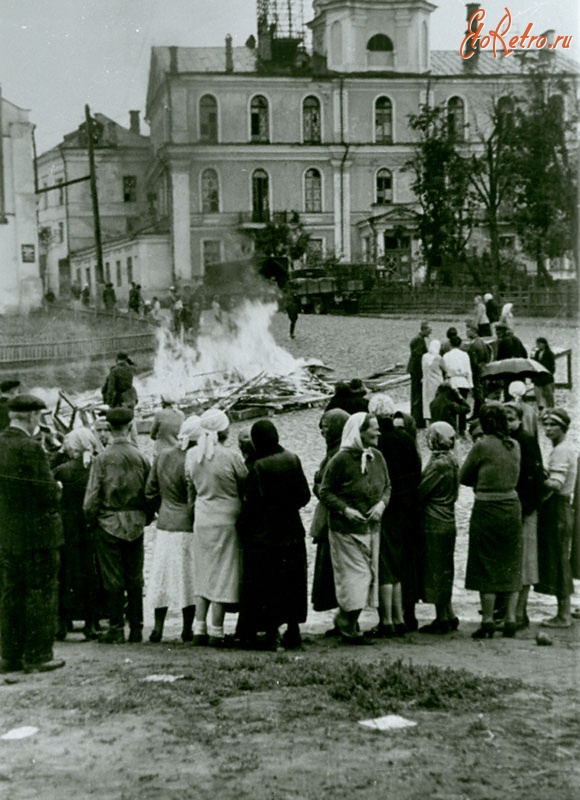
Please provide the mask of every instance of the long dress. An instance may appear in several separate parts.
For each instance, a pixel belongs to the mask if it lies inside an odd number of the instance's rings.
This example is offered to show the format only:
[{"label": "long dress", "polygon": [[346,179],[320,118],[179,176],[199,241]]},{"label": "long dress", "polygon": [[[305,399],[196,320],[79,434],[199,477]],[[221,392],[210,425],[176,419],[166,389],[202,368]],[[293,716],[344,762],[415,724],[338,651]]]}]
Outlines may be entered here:
[{"label": "long dress", "polygon": [[159,506],[156,532],[151,555],[151,567],[146,589],[145,607],[150,615],[154,609],[166,607],[178,610],[195,604],[196,589],[194,577],[194,545],[192,504],[188,497],[188,490],[185,474],[185,463],[186,453],[177,447],[162,450],[154,461],[145,490],[146,498],[150,504]]},{"label": "long dress", "polygon": [[305,622],[307,614],[307,570],[305,534],[299,511],[310,500],[310,491],[298,456],[280,448],[279,452],[257,459],[252,465],[246,482],[244,504],[238,523],[243,553],[243,573],[238,631],[242,637],[250,637],[261,631],[271,632],[283,624]]},{"label": "long dress", "polygon": [[423,412],[425,417],[429,417],[430,404],[434,400],[437,389],[444,381],[443,362],[442,356],[426,353],[422,358],[422,394]]},{"label": "long dress", "polygon": [[196,496],[194,510],[194,568],[193,572],[196,595],[213,602],[226,603],[239,603],[241,575],[241,551],[236,525],[241,508],[241,486],[247,475],[247,469],[240,453],[217,442],[212,459],[204,458],[200,464],[197,460],[198,447],[194,447],[187,452],[185,469],[187,480],[195,487]]}]

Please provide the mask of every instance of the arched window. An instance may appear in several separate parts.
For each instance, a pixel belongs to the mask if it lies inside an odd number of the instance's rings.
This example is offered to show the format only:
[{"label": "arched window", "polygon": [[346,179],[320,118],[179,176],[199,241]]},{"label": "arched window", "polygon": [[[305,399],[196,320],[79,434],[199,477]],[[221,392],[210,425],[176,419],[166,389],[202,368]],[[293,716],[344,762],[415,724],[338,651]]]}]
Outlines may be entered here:
[{"label": "arched window", "polygon": [[393,135],[392,124],[393,120],[392,111],[392,104],[389,98],[385,97],[381,97],[376,100],[375,107],[375,142],[380,143],[389,144],[393,142]]},{"label": "arched window", "polygon": [[202,172],[201,181],[202,209],[202,213],[214,213],[219,212],[219,185],[218,176],[216,170],[212,168],[207,168]]},{"label": "arched window", "polygon": [[321,142],[321,112],[319,100],[313,96],[308,96],[303,102],[303,141],[307,144],[317,144]]},{"label": "arched window", "polygon": [[267,100],[262,96],[256,96],[252,99],[251,106],[251,142],[269,142],[269,131],[268,104]]},{"label": "arched window", "polygon": [[318,169],[311,168],[306,171],[304,178],[304,201],[305,211],[311,213],[317,213],[322,212],[322,182],[321,175]]},{"label": "arched window", "polygon": [[381,67],[386,68],[394,66],[394,48],[392,40],[384,34],[376,34],[367,42],[367,63],[369,67]]},{"label": "arched window", "polygon": [[331,25],[331,49],[332,65],[342,65],[343,57],[342,28],[342,23],[338,20]]},{"label": "arched window", "polygon": [[252,220],[255,222],[267,222],[269,218],[269,180],[267,172],[262,169],[256,169],[252,176]]},{"label": "arched window", "polygon": [[392,178],[392,174],[390,170],[386,168],[380,168],[376,175],[376,205],[384,205],[392,203],[393,199]]},{"label": "arched window", "polygon": [[447,112],[448,128],[450,135],[457,141],[462,143],[465,139],[465,112],[463,100],[459,97],[451,97],[447,104]]},{"label": "arched window", "polygon": [[514,121],[515,102],[513,97],[507,95],[499,98],[497,102],[497,122],[498,126],[505,130],[509,130],[513,127]]},{"label": "arched window", "polygon": [[200,140],[209,143],[218,143],[218,121],[217,100],[211,95],[204,95],[200,100],[199,110],[200,128]]}]

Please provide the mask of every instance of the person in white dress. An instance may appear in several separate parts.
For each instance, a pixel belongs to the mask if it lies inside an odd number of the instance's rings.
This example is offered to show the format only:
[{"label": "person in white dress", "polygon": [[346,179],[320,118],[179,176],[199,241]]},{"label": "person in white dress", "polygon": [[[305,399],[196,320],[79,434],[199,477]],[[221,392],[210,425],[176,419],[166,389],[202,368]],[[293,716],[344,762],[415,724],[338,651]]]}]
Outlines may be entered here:
[{"label": "person in white dress", "polygon": [[[461,396],[466,400],[473,387],[473,381],[470,358],[467,352],[461,349],[461,337],[453,335],[450,339],[451,349],[443,357],[443,365],[447,380],[450,386],[458,391]],[[458,414],[458,434],[463,435],[466,429],[466,419],[467,413]]]},{"label": "person in white dress", "polygon": [[440,354],[441,346],[441,341],[434,339],[429,343],[428,352],[422,356],[422,368],[423,378],[422,382],[423,404],[423,410],[425,419],[427,426],[430,422],[430,405],[434,398],[438,387],[444,381],[445,377],[443,369],[443,358]]}]

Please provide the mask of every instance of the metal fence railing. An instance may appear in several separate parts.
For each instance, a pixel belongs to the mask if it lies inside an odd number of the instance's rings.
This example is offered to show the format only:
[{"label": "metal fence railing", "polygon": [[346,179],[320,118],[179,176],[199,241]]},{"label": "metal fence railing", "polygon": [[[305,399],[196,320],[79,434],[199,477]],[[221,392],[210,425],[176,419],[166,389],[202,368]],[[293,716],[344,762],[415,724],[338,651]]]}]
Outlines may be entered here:
[{"label": "metal fence railing", "polygon": [[0,344],[0,366],[10,365],[15,367],[39,364],[65,362],[73,362],[110,356],[114,356],[118,351],[124,351],[129,353],[154,351],[156,347],[156,337],[154,332],[146,333],[122,334],[103,337],[93,337],[89,339],[71,340],[59,342],[39,342]]}]

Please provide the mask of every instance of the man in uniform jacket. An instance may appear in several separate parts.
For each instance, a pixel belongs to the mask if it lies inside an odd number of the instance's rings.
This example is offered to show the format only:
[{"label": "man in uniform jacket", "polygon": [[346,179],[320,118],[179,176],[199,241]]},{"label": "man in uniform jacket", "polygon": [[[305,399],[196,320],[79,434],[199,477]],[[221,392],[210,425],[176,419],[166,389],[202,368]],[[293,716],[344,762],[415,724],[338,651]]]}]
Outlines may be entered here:
[{"label": "man in uniform jacket", "polygon": [[123,352],[119,352],[116,358],[116,362],[110,370],[105,383],[102,389],[103,402],[111,408],[116,408],[125,405],[136,406],[137,402],[137,394],[133,384],[133,371],[134,363],[127,354]]},{"label": "man in uniform jacket", "polygon": [[413,338],[410,343],[410,356],[407,367],[407,371],[410,375],[411,379],[411,413],[418,428],[424,428],[425,424],[422,405],[422,356],[428,351],[426,340],[431,332],[431,326],[426,322],[422,322],[418,335]]},{"label": "man in uniform jacket", "polygon": [[65,661],[53,659],[53,647],[57,618],[59,549],[63,543],[62,526],[59,514],[59,487],[51,472],[47,456],[40,443],[32,437],[45,405],[41,399],[24,393],[11,399],[8,404],[10,424],[0,435],[0,638],[2,659],[0,672],[24,671],[30,672],[54,670],[65,665]]},{"label": "man in uniform jacket", "polygon": [[143,572],[144,550],[143,537],[145,525],[150,521],[145,494],[145,488],[150,468],[148,462],[128,437],[133,415],[131,408],[110,408],[106,417],[111,429],[110,441],[105,450],[93,460],[83,504],[87,524],[95,530],[95,546],[109,609],[110,629],[99,639],[106,644],[124,643],[124,619],[125,591],[127,596],[127,615],[130,627],[129,642],[137,643],[142,641],[143,614]]}]

